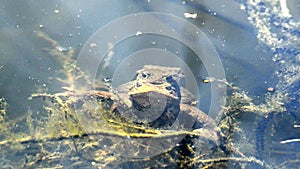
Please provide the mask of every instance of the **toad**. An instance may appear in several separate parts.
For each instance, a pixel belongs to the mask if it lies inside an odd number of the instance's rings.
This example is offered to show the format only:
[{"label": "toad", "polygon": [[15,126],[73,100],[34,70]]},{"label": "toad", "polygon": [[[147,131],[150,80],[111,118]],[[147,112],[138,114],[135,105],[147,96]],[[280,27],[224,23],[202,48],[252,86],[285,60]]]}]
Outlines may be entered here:
[{"label": "toad", "polygon": [[137,124],[154,128],[167,129],[186,129],[190,130],[195,129],[200,129],[204,137],[213,140],[218,146],[220,143],[218,129],[213,119],[193,105],[190,104],[195,101],[195,97],[188,90],[184,88],[184,75],[180,68],[169,67],[149,65],[145,65],[142,69],[137,71],[135,79],[118,87],[115,92],[117,98],[112,100],[117,100],[113,106],[111,111],[119,115],[122,121],[131,122]]}]

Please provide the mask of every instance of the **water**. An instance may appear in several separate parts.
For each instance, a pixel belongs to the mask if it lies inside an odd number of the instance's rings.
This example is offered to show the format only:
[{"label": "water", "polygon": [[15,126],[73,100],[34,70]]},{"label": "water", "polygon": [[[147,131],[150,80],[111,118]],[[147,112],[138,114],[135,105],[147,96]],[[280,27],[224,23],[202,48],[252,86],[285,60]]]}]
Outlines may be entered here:
[{"label": "water", "polygon": [[[276,86],[276,91],[274,95],[278,95],[285,104],[286,111],[278,113],[274,112],[267,117],[258,122],[257,137],[258,142],[257,147],[260,153],[260,157],[272,162],[278,166],[281,163],[288,160],[296,160],[297,152],[292,151],[299,148],[300,144],[297,141],[285,144],[279,144],[280,140],[286,140],[298,138],[298,129],[293,126],[299,123],[299,97],[300,99],[299,90],[300,78],[299,73],[300,69],[299,62],[300,50],[299,13],[297,12],[300,6],[297,6],[295,1],[244,1],[241,7],[247,12],[249,21],[255,28],[258,40],[263,44],[267,45],[269,51],[273,53],[272,60],[277,64],[276,75],[279,80]],[[294,168],[298,164],[294,164],[287,162],[287,168]],[[271,134],[270,128],[277,131]]]},{"label": "water", "polygon": [[[87,3],[83,1],[61,1],[41,2],[33,0],[28,1],[14,0],[0,3],[0,63],[0,96],[5,98],[9,105],[7,114],[11,120],[19,117],[28,116],[28,110],[35,112],[45,113],[42,108],[43,100],[31,101],[27,99],[31,93],[38,91],[53,93],[60,91],[62,84],[48,78],[57,76],[60,65],[45,49],[53,48],[56,44],[44,40],[37,36],[37,32],[43,32],[58,42],[60,49],[75,49],[75,58],[87,40],[96,31],[113,20],[129,14],[141,12],[157,12],[170,13],[184,19],[184,13],[198,13],[196,18],[185,18],[190,22],[197,26],[209,39],[218,53],[224,68],[227,81],[235,85],[251,97],[254,104],[261,105],[261,109],[256,111],[262,115],[252,114],[241,117],[241,128],[246,131],[245,138],[235,139],[235,144],[251,143],[247,148],[239,147],[243,153],[259,158],[276,167],[282,165],[287,160],[297,160],[299,154],[296,150],[300,148],[299,141],[283,144],[279,141],[299,138],[299,129],[293,125],[300,125],[299,105],[300,69],[300,55],[299,8],[296,1],[279,1],[266,0],[260,1],[253,0],[219,1],[212,0],[208,1],[167,1],[163,2],[156,0],[145,1],[127,0],[121,1],[113,0],[91,1]],[[150,47],[165,48],[169,51],[182,54],[188,67],[196,74],[200,71],[199,66],[195,60],[192,52],[181,43],[164,37],[150,36],[143,39],[127,40],[115,47],[114,51],[116,56],[115,64],[105,76],[112,74],[119,62],[136,48]],[[210,88],[200,83],[207,74],[203,73],[196,78],[199,83],[199,93],[204,98],[210,98],[210,92],[205,92]],[[203,111],[208,112],[210,101],[201,98],[200,107]],[[22,126],[23,121],[13,128],[13,130],[28,133]],[[266,110],[268,99],[273,106],[279,102],[284,105]],[[296,168],[293,163],[288,162],[285,167],[290,168]],[[268,87],[274,88],[275,92],[268,92]],[[165,23],[172,28],[175,23]],[[249,169],[254,166],[248,165]],[[295,165],[300,163],[296,161]],[[136,43],[141,46],[134,45]]]}]

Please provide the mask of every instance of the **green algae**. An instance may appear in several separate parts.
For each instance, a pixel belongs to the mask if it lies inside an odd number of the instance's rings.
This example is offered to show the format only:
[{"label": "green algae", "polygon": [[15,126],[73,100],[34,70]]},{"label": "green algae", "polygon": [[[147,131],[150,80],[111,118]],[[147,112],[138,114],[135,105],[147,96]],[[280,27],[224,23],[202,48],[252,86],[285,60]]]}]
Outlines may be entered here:
[{"label": "green algae", "polygon": [[[269,94],[265,102],[259,105],[254,104],[253,101],[246,93],[224,81],[216,81],[211,83],[225,83],[231,89],[226,104],[220,117],[218,126],[221,132],[221,136],[225,138],[224,146],[227,150],[210,151],[202,151],[200,147],[198,152],[194,152],[193,147],[197,146],[201,147],[201,142],[193,145],[189,143],[184,145],[185,151],[194,155],[190,157],[183,157],[182,152],[183,150],[176,146],[175,148],[166,150],[165,153],[152,157],[142,158],[132,158],[124,157],[117,151],[128,146],[132,146],[136,151],[137,157],[139,148],[147,149],[150,146],[146,144],[140,145],[134,141],[132,143],[124,144],[124,139],[140,138],[165,139],[167,143],[170,138],[182,136],[197,137],[203,137],[201,130],[185,131],[159,130],[120,121],[109,112],[113,101],[109,95],[106,95],[108,90],[102,93],[98,91],[91,91],[92,85],[88,77],[76,67],[76,61],[74,55],[76,53],[74,49],[69,49],[62,51],[57,49],[60,47],[58,43],[42,32],[37,32],[37,36],[49,43],[50,47],[46,49],[50,57],[54,57],[61,66],[61,70],[58,70],[54,80],[60,81],[63,90],[52,94],[40,92],[32,94],[29,99],[33,102],[41,98],[44,102],[43,109],[44,116],[40,118],[36,118],[33,111],[29,109],[25,116],[21,117],[16,120],[8,120],[6,116],[7,114],[7,104],[4,99],[0,99],[0,149],[3,150],[1,157],[12,166],[19,166],[37,168],[41,167],[54,168],[61,168],[65,166],[72,167],[94,167],[98,168],[117,167],[125,167],[126,165],[141,166],[145,168],[152,166],[163,167],[191,167],[214,168],[225,168],[229,165],[239,166],[243,166],[247,164],[256,164],[266,168],[273,168],[265,162],[255,158],[256,154],[254,148],[246,154],[240,151],[240,148],[244,146],[251,148],[251,143],[237,143],[235,138],[241,136],[244,129],[240,127],[241,117],[247,114],[252,114],[254,119],[259,116],[267,116],[271,112],[282,112],[285,110],[280,95],[273,95]],[[14,132],[11,127],[21,122],[26,126],[26,131],[18,132]],[[84,82],[82,86],[73,86],[74,79]],[[10,155],[6,155],[10,152],[14,152]],[[14,160],[17,158],[21,159],[20,161]],[[102,82],[96,82],[98,85]]]}]

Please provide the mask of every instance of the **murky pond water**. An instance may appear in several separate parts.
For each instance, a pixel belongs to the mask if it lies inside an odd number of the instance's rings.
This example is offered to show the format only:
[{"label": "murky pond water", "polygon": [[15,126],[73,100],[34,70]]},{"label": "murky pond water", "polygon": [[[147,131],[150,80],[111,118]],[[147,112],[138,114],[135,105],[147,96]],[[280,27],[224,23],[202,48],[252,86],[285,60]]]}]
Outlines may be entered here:
[{"label": "murky pond water", "polygon": [[[122,0],[80,1],[51,1],[43,2],[32,0],[28,1],[14,0],[0,2],[0,90],[1,103],[0,120],[0,148],[2,153],[0,163],[3,167],[60,167],[137,168],[154,166],[167,168],[182,167],[180,162],[173,164],[172,160],[175,150],[168,155],[158,156],[151,161],[142,158],[118,157],[124,155],[126,147],[140,142],[114,140],[114,136],[123,138],[124,134],[109,132],[105,121],[92,112],[104,111],[101,103],[89,100],[85,102],[74,95],[63,95],[65,91],[70,91],[74,84],[79,93],[87,89],[91,90],[89,82],[114,88],[135,78],[135,72],[147,64],[176,67],[180,67],[186,76],[185,87],[198,97],[198,107],[216,120],[222,131],[227,134],[228,151],[226,155],[208,156],[207,159],[224,158],[228,168],[297,168],[300,162],[299,158],[300,140],[299,130],[300,120],[300,64],[300,25],[297,1],[273,0],[254,1],[256,0],[217,1],[213,0],[197,1]],[[195,152],[193,159],[195,167],[200,163],[207,167],[218,160],[206,162],[200,157],[204,152]],[[100,133],[98,142],[94,142],[84,136],[82,128],[88,133]],[[41,98],[27,99],[34,93],[48,93]],[[78,110],[76,119],[67,113],[76,106]],[[70,72],[74,65],[78,66],[84,74]],[[221,128],[225,118],[228,122],[229,128]],[[213,71],[224,73],[224,79]],[[66,117],[72,122],[59,122]],[[222,85],[222,90],[226,95],[218,93]],[[82,80],[82,76],[93,77]],[[105,128],[100,131],[94,128]],[[62,102],[57,99],[62,97]],[[219,112],[223,112],[222,118]],[[132,148],[139,151],[137,147]]]}]

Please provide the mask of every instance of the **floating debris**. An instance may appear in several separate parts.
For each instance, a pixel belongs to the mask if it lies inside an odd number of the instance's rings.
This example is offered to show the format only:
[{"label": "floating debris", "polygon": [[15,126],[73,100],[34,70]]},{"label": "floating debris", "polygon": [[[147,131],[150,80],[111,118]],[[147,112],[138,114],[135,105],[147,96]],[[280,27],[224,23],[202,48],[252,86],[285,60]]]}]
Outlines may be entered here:
[{"label": "floating debris", "polygon": [[291,143],[296,142],[300,142],[300,139],[290,139],[288,140],[280,141],[281,144]]},{"label": "floating debris", "polygon": [[137,31],[136,34],[136,36],[142,35],[142,32],[141,31]]},{"label": "floating debris", "polygon": [[204,79],[203,82],[206,83],[210,83],[212,81],[208,79]]},{"label": "floating debris", "polygon": [[184,13],[185,18],[191,18],[195,19],[197,17],[197,13]]},{"label": "floating debris", "polygon": [[111,82],[111,78],[104,78],[103,81],[107,83],[110,82]]},{"label": "floating debris", "polygon": [[104,63],[102,67],[102,70],[105,70],[110,64],[112,58],[114,54],[113,48],[114,46],[110,41],[108,44],[107,42],[107,47],[110,49],[108,53],[106,58],[104,59]]},{"label": "floating debris", "polygon": [[58,14],[60,12],[57,8],[56,10],[55,8],[54,13]]},{"label": "floating debris", "polygon": [[97,44],[95,43],[90,43],[90,47],[93,48],[97,46]]},{"label": "floating debris", "polygon": [[269,92],[274,92],[276,90],[272,87],[270,87],[266,90]]},{"label": "floating debris", "polygon": [[56,49],[57,51],[62,52],[67,52],[68,50],[68,49],[61,46],[57,46]]},{"label": "floating debris", "polygon": [[291,17],[290,11],[289,10],[287,6],[286,0],[280,0],[279,3],[280,1],[281,13],[282,15],[286,17]]}]

